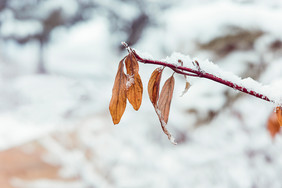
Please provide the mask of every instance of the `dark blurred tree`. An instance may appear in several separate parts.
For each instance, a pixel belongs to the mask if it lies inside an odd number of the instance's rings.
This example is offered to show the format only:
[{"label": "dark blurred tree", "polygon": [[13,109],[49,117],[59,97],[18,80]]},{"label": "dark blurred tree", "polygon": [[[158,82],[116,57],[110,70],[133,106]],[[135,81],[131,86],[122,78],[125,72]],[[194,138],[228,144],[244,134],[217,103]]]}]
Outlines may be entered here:
[{"label": "dark blurred tree", "polygon": [[[93,2],[91,1],[74,0],[77,7],[75,12],[70,15],[65,13],[65,10],[61,7],[55,7],[48,10],[44,10],[48,13],[45,15],[41,15],[41,9],[43,12],[46,0],[28,0],[24,1],[18,0],[7,0],[4,2],[1,1],[0,8],[10,10],[13,14],[14,18],[19,21],[37,21],[42,24],[42,29],[37,32],[32,34],[28,34],[24,36],[13,34],[2,36],[2,40],[13,40],[21,44],[25,44],[33,40],[38,41],[39,45],[39,57],[37,69],[37,73],[46,73],[46,67],[44,59],[44,50],[48,44],[50,40],[51,33],[58,27],[69,27],[73,26],[79,22],[88,20],[90,17],[83,13],[91,11],[95,6]],[[5,20],[0,21],[4,22]]]},{"label": "dark blurred tree", "polygon": [[[155,20],[157,13],[171,6],[171,3],[164,2],[160,0],[152,2],[149,0],[113,0],[109,2],[90,0],[71,0],[63,1],[63,6],[56,0],[0,0],[0,24],[6,21],[4,17],[1,17],[1,13],[7,11],[7,10],[13,14],[13,19],[20,22],[32,21],[40,23],[42,29],[33,33],[28,33],[25,35],[18,35],[16,31],[10,34],[5,34],[5,36],[0,36],[2,40],[13,40],[20,44],[25,44],[33,40],[38,41],[39,47],[39,56],[37,68],[37,73],[47,73],[46,64],[44,60],[44,52],[50,41],[51,35],[54,30],[59,27],[69,28],[80,22],[88,20],[96,16],[104,16],[110,21],[110,28],[114,35],[117,35],[118,41],[125,41],[131,46],[138,42],[143,34],[145,29],[151,25],[154,25],[157,21]],[[122,6],[125,5],[136,10],[135,16],[127,16],[127,13],[120,10],[118,6]],[[66,9],[64,5],[69,3],[71,3],[77,7],[71,14]],[[52,2],[54,6],[46,6],[46,3]]]},{"label": "dark blurred tree", "polygon": [[[119,0],[119,2],[129,5],[136,10],[136,15],[133,17],[123,16],[124,13],[119,9],[114,6],[110,6],[106,7],[108,16],[111,22],[111,29],[114,31],[121,32],[124,38],[120,38],[119,41],[125,41],[128,45],[132,46],[136,44],[143,35],[145,30],[149,27],[160,27],[159,19],[163,11],[167,9],[172,7],[173,5],[177,4],[177,1],[174,2],[157,0],[153,1],[149,0]],[[120,50],[123,50],[125,48],[120,44]]]}]

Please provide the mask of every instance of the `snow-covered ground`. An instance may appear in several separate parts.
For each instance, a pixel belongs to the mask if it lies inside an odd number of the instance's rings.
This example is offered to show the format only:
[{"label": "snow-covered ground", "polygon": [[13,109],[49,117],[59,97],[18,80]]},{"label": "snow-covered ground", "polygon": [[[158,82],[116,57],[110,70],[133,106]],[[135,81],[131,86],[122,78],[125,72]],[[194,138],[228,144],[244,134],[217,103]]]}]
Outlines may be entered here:
[{"label": "snow-covered ground", "polygon": [[[63,165],[61,176],[79,176],[80,180],[72,185],[68,183],[65,187],[116,187],[125,188],[150,187],[177,188],[188,187],[203,188],[207,187],[278,188],[282,187],[282,138],[280,133],[273,141],[265,125],[274,105],[246,94],[240,94],[232,89],[205,79],[191,78],[192,86],[184,96],[180,97],[185,85],[184,77],[177,76],[168,125],[168,129],[172,132],[179,144],[175,146],[170,143],[162,131],[147,94],[147,82],[155,66],[140,64],[140,74],[144,84],[144,96],[140,110],[136,113],[129,104],[120,123],[116,127],[112,124],[108,106],[110,100],[112,87],[119,60],[126,54],[126,50],[119,54],[113,41],[118,41],[118,36],[109,30],[110,22],[104,16],[95,16],[94,19],[77,25],[69,30],[57,30],[53,33],[51,42],[45,55],[50,74],[40,75],[32,73],[37,57],[37,43],[31,43],[23,47],[11,42],[1,43],[0,82],[0,149],[4,150],[36,139],[56,157],[45,160]],[[282,62],[281,49],[272,49],[270,45],[277,41],[281,41],[282,5],[280,1],[267,2],[263,1],[196,1],[181,1],[176,5],[166,10],[160,15],[156,15],[159,26],[152,26],[147,29],[139,42],[133,47],[158,59],[164,59],[175,51],[202,59],[210,59],[223,69],[242,77],[250,76],[265,85],[272,84],[281,85],[282,75]],[[250,48],[238,45],[231,52],[221,55],[216,54],[215,48],[204,48],[205,44],[242,32],[249,34],[262,32],[252,40]],[[63,135],[70,133],[75,134],[77,146],[70,150],[55,140],[45,136],[50,134]],[[56,184],[41,180],[27,184],[31,187],[63,187],[60,183]],[[171,74],[171,70],[165,70],[162,82]],[[86,152],[91,154],[89,158],[85,156]],[[239,38],[235,41],[247,40]]]}]

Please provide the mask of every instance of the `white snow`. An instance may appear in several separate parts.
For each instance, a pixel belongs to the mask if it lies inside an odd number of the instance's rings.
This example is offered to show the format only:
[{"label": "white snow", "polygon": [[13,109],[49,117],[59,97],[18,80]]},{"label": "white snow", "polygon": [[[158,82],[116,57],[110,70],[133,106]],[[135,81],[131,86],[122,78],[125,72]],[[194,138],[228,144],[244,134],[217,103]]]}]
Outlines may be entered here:
[{"label": "white snow", "polygon": [[[178,187],[202,188],[206,187],[281,188],[282,154],[282,138],[281,132],[273,141],[266,129],[267,120],[275,105],[245,94],[239,95],[231,89],[209,80],[189,77],[188,81],[193,85],[183,97],[173,95],[169,120],[167,126],[179,145],[173,146],[163,133],[157,116],[147,94],[146,85],[155,66],[140,64],[140,73],[144,87],[141,109],[137,112],[128,105],[119,125],[113,126],[108,109],[113,84],[118,64],[127,52],[118,53],[115,47],[120,44],[112,42],[122,40],[118,34],[109,30],[111,22],[103,15],[98,14],[92,20],[78,25],[67,31],[57,29],[52,35],[52,39],[45,53],[49,75],[32,74],[37,60],[36,44],[31,44],[23,47],[8,43],[1,43],[0,72],[0,149],[4,150],[37,139],[50,153],[43,158],[46,162],[63,166],[60,172],[61,177],[81,177],[75,182],[52,181],[43,179],[30,182],[17,179],[12,182],[20,187],[118,187],[161,187],[165,188]],[[273,53],[269,48],[271,42],[282,38],[281,33],[282,9],[280,1],[211,1],[194,1],[178,1],[172,6],[151,13],[156,13],[156,23],[161,24],[153,28],[154,23],[147,29],[139,42],[134,47],[141,56],[160,60],[174,51],[179,52],[163,60],[176,65],[179,58],[183,61],[185,66],[195,69],[188,54],[197,58],[201,68],[205,71],[260,91],[280,102],[282,66],[281,53]],[[253,49],[246,50],[236,50],[225,57],[214,59],[213,52],[204,52],[197,48],[198,43],[208,42],[220,36],[224,37],[231,32],[230,27],[238,27],[250,31],[259,30],[265,33],[255,41]],[[132,4],[122,3],[120,8],[117,1],[100,1],[101,5],[105,5],[115,11],[120,10],[123,18],[127,20],[133,19],[137,14]],[[244,80],[240,78],[256,70],[248,65],[259,67],[261,57],[267,64],[256,80],[262,85],[248,78]],[[175,92],[182,92],[186,80],[176,75]],[[70,141],[63,137],[69,134],[76,135],[70,140],[76,143],[75,148],[68,148]],[[164,69],[162,83],[171,75],[171,71]],[[71,4],[66,6],[70,13],[74,10]],[[59,140],[46,136],[55,133]],[[27,33],[32,32],[27,25],[23,30]],[[64,1],[60,1],[58,6],[65,5]],[[211,59],[216,65],[207,60],[202,57]],[[152,57],[144,52],[151,53]]]},{"label": "white snow", "polygon": [[128,89],[133,83],[134,85],[135,80],[134,79],[134,75],[128,75],[128,78],[126,84],[126,89]]},{"label": "white snow", "polygon": [[[270,85],[263,85],[249,77],[243,79],[236,75],[231,72],[225,71],[223,70],[215,64],[208,60],[201,60],[195,59],[192,61],[198,61],[200,68],[200,70],[204,72],[212,75],[227,81],[229,81],[237,85],[245,88],[249,91],[254,91],[257,93],[267,97],[273,102],[277,105],[281,105],[282,104],[281,95],[282,97],[282,92],[281,87],[276,87],[279,83],[281,86],[281,82],[272,86]],[[190,57],[179,53],[174,52],[171,57],[167,57],[164,61],[170,64],[177,66],[179,65],[178,60],[182,60],[185,66],[186,67],[197,71],[197,67],[194,66]]]},{"label": "white snow", "polygon": [[18,37],[24,37],[30,35],[36,34],[41,32],[43,28],[42,27],[41,23],[38,21],[33,20],[27,21],[19,21],[9,16],[9,12],[8,11],[4,13],[0,16],[3,16],[6,21],[1,25],[0,31],[2,36],[7,36],[12,35]]}]

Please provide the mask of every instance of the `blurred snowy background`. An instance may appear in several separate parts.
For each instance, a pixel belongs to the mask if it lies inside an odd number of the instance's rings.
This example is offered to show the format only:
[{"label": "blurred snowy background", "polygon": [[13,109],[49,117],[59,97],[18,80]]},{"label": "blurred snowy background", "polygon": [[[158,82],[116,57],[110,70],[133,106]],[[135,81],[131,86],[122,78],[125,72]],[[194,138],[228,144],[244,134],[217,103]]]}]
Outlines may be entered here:
[{"label": "blurred snowy background", "polygon": [[[162,131],[147,94],[147,83],[151,73],[157,67],[150,65],[140,65],[140,72],[144,85],[144,93],[143,102],[137,114],[129,104],[120,123],[117,127],[112,124],[108,108],[118,63],[127,52],[120,45],[120,41],[125,41],[138,50],[149,53],[156,59],[162,59],[174,52],[178,52],[202,59],[209,59],[217,64],[223,69],[242,77],[250,77],[264,84],[269,84],[282,81],[282,1],[276,0],[265,1],[261,0],[179,0],[173,1],[151,0],[0,0],[0,180],[1,188],[19,187],[36,188],[56,187],[61,188],[148,188],[184,188],[188,187],[199,188],[213,187],[220,188],[232,187],[237,188],[282,188],[282,138],[280,134],[273,140],[266,129],[267,121],[274,105],[205,79],[191,79],[192,86],[186,95],[179,97],[185,85],[183,77],[177,76],[168,127],[178,142],[177,146],[172,145]],[[172,73],[165,70],[163,80]]]}]

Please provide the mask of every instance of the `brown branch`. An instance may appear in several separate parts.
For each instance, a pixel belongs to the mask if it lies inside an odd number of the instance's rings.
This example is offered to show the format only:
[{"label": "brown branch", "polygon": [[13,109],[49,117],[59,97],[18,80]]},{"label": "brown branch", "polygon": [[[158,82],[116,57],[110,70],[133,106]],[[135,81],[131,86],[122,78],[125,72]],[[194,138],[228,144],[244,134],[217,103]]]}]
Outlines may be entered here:
[{"label": "brown branch", "polygon": [[135,50],[131,49],[125,42],[122,43],[128,51],[133,53],[138,61],[143,63],[146,64],[151,64],[158,65],[170,68],[171,69],[175,72],[183,75],[192,76],[196,77],[209,79],[227,86],[239,91],[243,92],[247,94],[251,95],[266,101],[275,103],[275,101],[264,95],[251,89],[246,88],[248,87],[241,86],[231,81],[225,80],[212,74],[202,71],[201,70],[197,61],[192,62],[197,68],[197,70],[182,66],[176,66],[176,65],[161,61],[148,59],[143,58],[137,54]]}]

